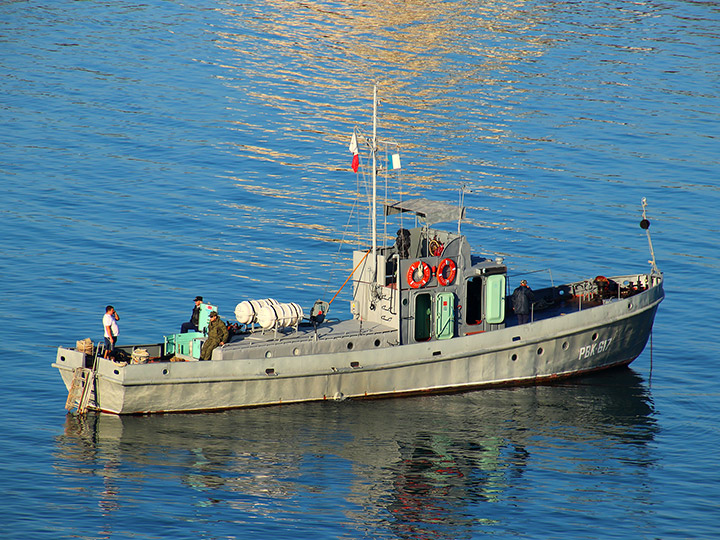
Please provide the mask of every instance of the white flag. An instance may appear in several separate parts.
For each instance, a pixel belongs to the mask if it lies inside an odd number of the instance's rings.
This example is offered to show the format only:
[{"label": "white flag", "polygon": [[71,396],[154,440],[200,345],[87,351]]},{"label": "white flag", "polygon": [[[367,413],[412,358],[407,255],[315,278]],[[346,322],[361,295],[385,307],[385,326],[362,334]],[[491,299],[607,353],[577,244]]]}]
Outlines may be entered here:
[{"label": "white flag", "polygon": [[392,168],[393,170],[398,169],[402,168],[401,167],[400,155],[398,154],[392,154],[391,158]]},{"label": "white flag", "polygon": [[349,151],[353,154],[358,154],[358,148],[356,135],[357,134],[353,133],[350,143],[349,147]]}]

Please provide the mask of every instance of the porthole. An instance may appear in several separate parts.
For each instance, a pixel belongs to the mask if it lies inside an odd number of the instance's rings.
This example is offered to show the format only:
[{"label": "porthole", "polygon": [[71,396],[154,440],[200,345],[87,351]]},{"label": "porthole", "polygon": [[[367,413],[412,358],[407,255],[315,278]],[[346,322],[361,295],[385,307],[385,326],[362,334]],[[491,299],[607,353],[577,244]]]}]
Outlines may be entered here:
[{"label": "porthole", "polygon": [[537,354],[540,355],[542,355],[544,351],[542,347],[539,347],[537,350]]},{"label": "porthole", "polygon": [[67,359],[63,356],[61,356],[60,359],[61,362],[63,362]]},{"label": "porthole", "polygon": [[569,344],[566,340],[562,345],[563,350],[568,350],[569,346]]},{"label": "porthole", "polygon": [[119,375],[119,371],[116,369],[114,370],[113,371],[115,375]]},{"label": "porthole", "polygon": [[359,362],[355,361],[354,361],[350,363],[350,366],[353,368],[359,368]]},{"label": "porthole", "polygon": [[275,373],[274,368],[267,368],[265,371],[267,375],[274,375]]},{"label": "porthole", "polygon": [[381,343],[382,342],[378,339],[377,338],[374,342],[374,346],[377,347],[379,347]]},{"label": "porthole", "polygon": [[629,302],[628,304],[628,308],[629,310],[633,309],[633,305],[632,302]]},{"label": "porthole", "polygon": [[402,302],[403,305],[406,306],[407,306],[408,302],[408,299],[406,298],[404,298]]},{"label": "porthole", "polygon": [[163,375],[167,375],[169,373],[168,369],[163,369],[162,372]]},{"label": "porthole", "polygon": [[347,344],[347,348],[348,350],[352,350],[354,347],[354,346],[353,342],[348,342]]},{"label": "porthole", "polygon": [[296,347],[296,348],[293,349],[293,355],[297,356],[300,355],[300,349]]},{"label": "porthole", "polygon": [[598,339],[598,334],[596,333],[595,332],[592,336],[592,340],[595,341]]},{"label": "porthole", "polygon": [[511,359],[512,361],[516,361],[518,357],[517,354],[512,354]]},{"label": "porthole", "polygon": [[265,356],[267,358],[271,358],[272,356],[272,352],[270,351],[266,351]]}]

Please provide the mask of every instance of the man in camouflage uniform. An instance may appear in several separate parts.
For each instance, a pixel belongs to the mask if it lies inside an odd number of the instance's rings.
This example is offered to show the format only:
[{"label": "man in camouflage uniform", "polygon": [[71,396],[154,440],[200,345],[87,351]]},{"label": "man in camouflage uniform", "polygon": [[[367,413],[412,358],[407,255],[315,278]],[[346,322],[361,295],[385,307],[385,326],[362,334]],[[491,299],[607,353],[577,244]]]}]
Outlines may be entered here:
[{"label": "man in camouflage uniform", "polygon": [[208,328],[208,336],[201,349],[200,360],[211,360],[212,351],[218,346],[224,345],[228,338],[229,334],[226,325],[219,317],[217,311],[212,311],[210,314],[210,322]]}]

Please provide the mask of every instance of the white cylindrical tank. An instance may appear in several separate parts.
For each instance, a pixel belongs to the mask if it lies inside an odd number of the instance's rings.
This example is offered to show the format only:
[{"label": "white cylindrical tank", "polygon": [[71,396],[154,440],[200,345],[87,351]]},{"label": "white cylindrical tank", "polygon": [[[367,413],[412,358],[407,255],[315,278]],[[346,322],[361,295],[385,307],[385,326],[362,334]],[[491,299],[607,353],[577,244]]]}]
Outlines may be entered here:
[{"label": "white cylindrical tank", "polygon": [[257,323],[264,329],[278,328],[278,329],[290,326],[294,326],[299,323],[303,316],[303,310],[297,303],[276,303],[269,305],[265,305],[258,310],[257,317]]},{"label": "white cylindrical tank", "polygon": [[245,301],[238,303],[235,309],[235,314],[236,318],[240,324],[252,324],[256,322],[259,311],[265,306],[279,304],[276,300],[269,298],[266,299]]},{"label": "white cylindrical tank", "polygon": [[304,314],[302,307],[298,304],[293,302],[288,305],[291,306],[292,314],[289,322],[287,326],[294,326],[298,324],[302,319]]},{"label": "white cylindrical tank", "polygon": [[270,305],[266,305],[260,308],[257,314],[256,320],[259,325],[264,329],[269,329],[275,327],[278,320],[278,316],[277,305]]}]

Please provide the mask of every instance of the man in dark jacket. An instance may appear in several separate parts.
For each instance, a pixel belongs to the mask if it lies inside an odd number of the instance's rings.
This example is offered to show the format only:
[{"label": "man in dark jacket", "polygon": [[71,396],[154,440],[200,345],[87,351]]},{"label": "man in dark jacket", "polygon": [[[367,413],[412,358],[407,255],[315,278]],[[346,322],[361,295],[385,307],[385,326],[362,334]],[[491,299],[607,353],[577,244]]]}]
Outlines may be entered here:
[{"label": "man in dark jacket", "polygon": [[181,333],[186,333],[190,331],[198,331],[199,317],[200,311],[200,307],[203,301],[203,296],[196,296],[194,301],[196,306],[193,309],[190,321],[186,322],[181,325]]},{"label": "man in dark jacket", "polygon": [[521,280],[520,286],[515,289],[512,295],[512,303],[513,309],[517,316],[518,324],[524,324],[529,322],[529,316],[531,311],[531,307],[535,299],[533,292],[527,285],[526,280]]},{"label": "man in dark jacket", "polygon": [[219,318],[217,311],[212,311],[210,314],[210,321],[208,329],[208,336],[201,350],[200,360],[211,360],[212,351],[218,346],[224,345],[228,338],[229,335],[226,324]]}]

